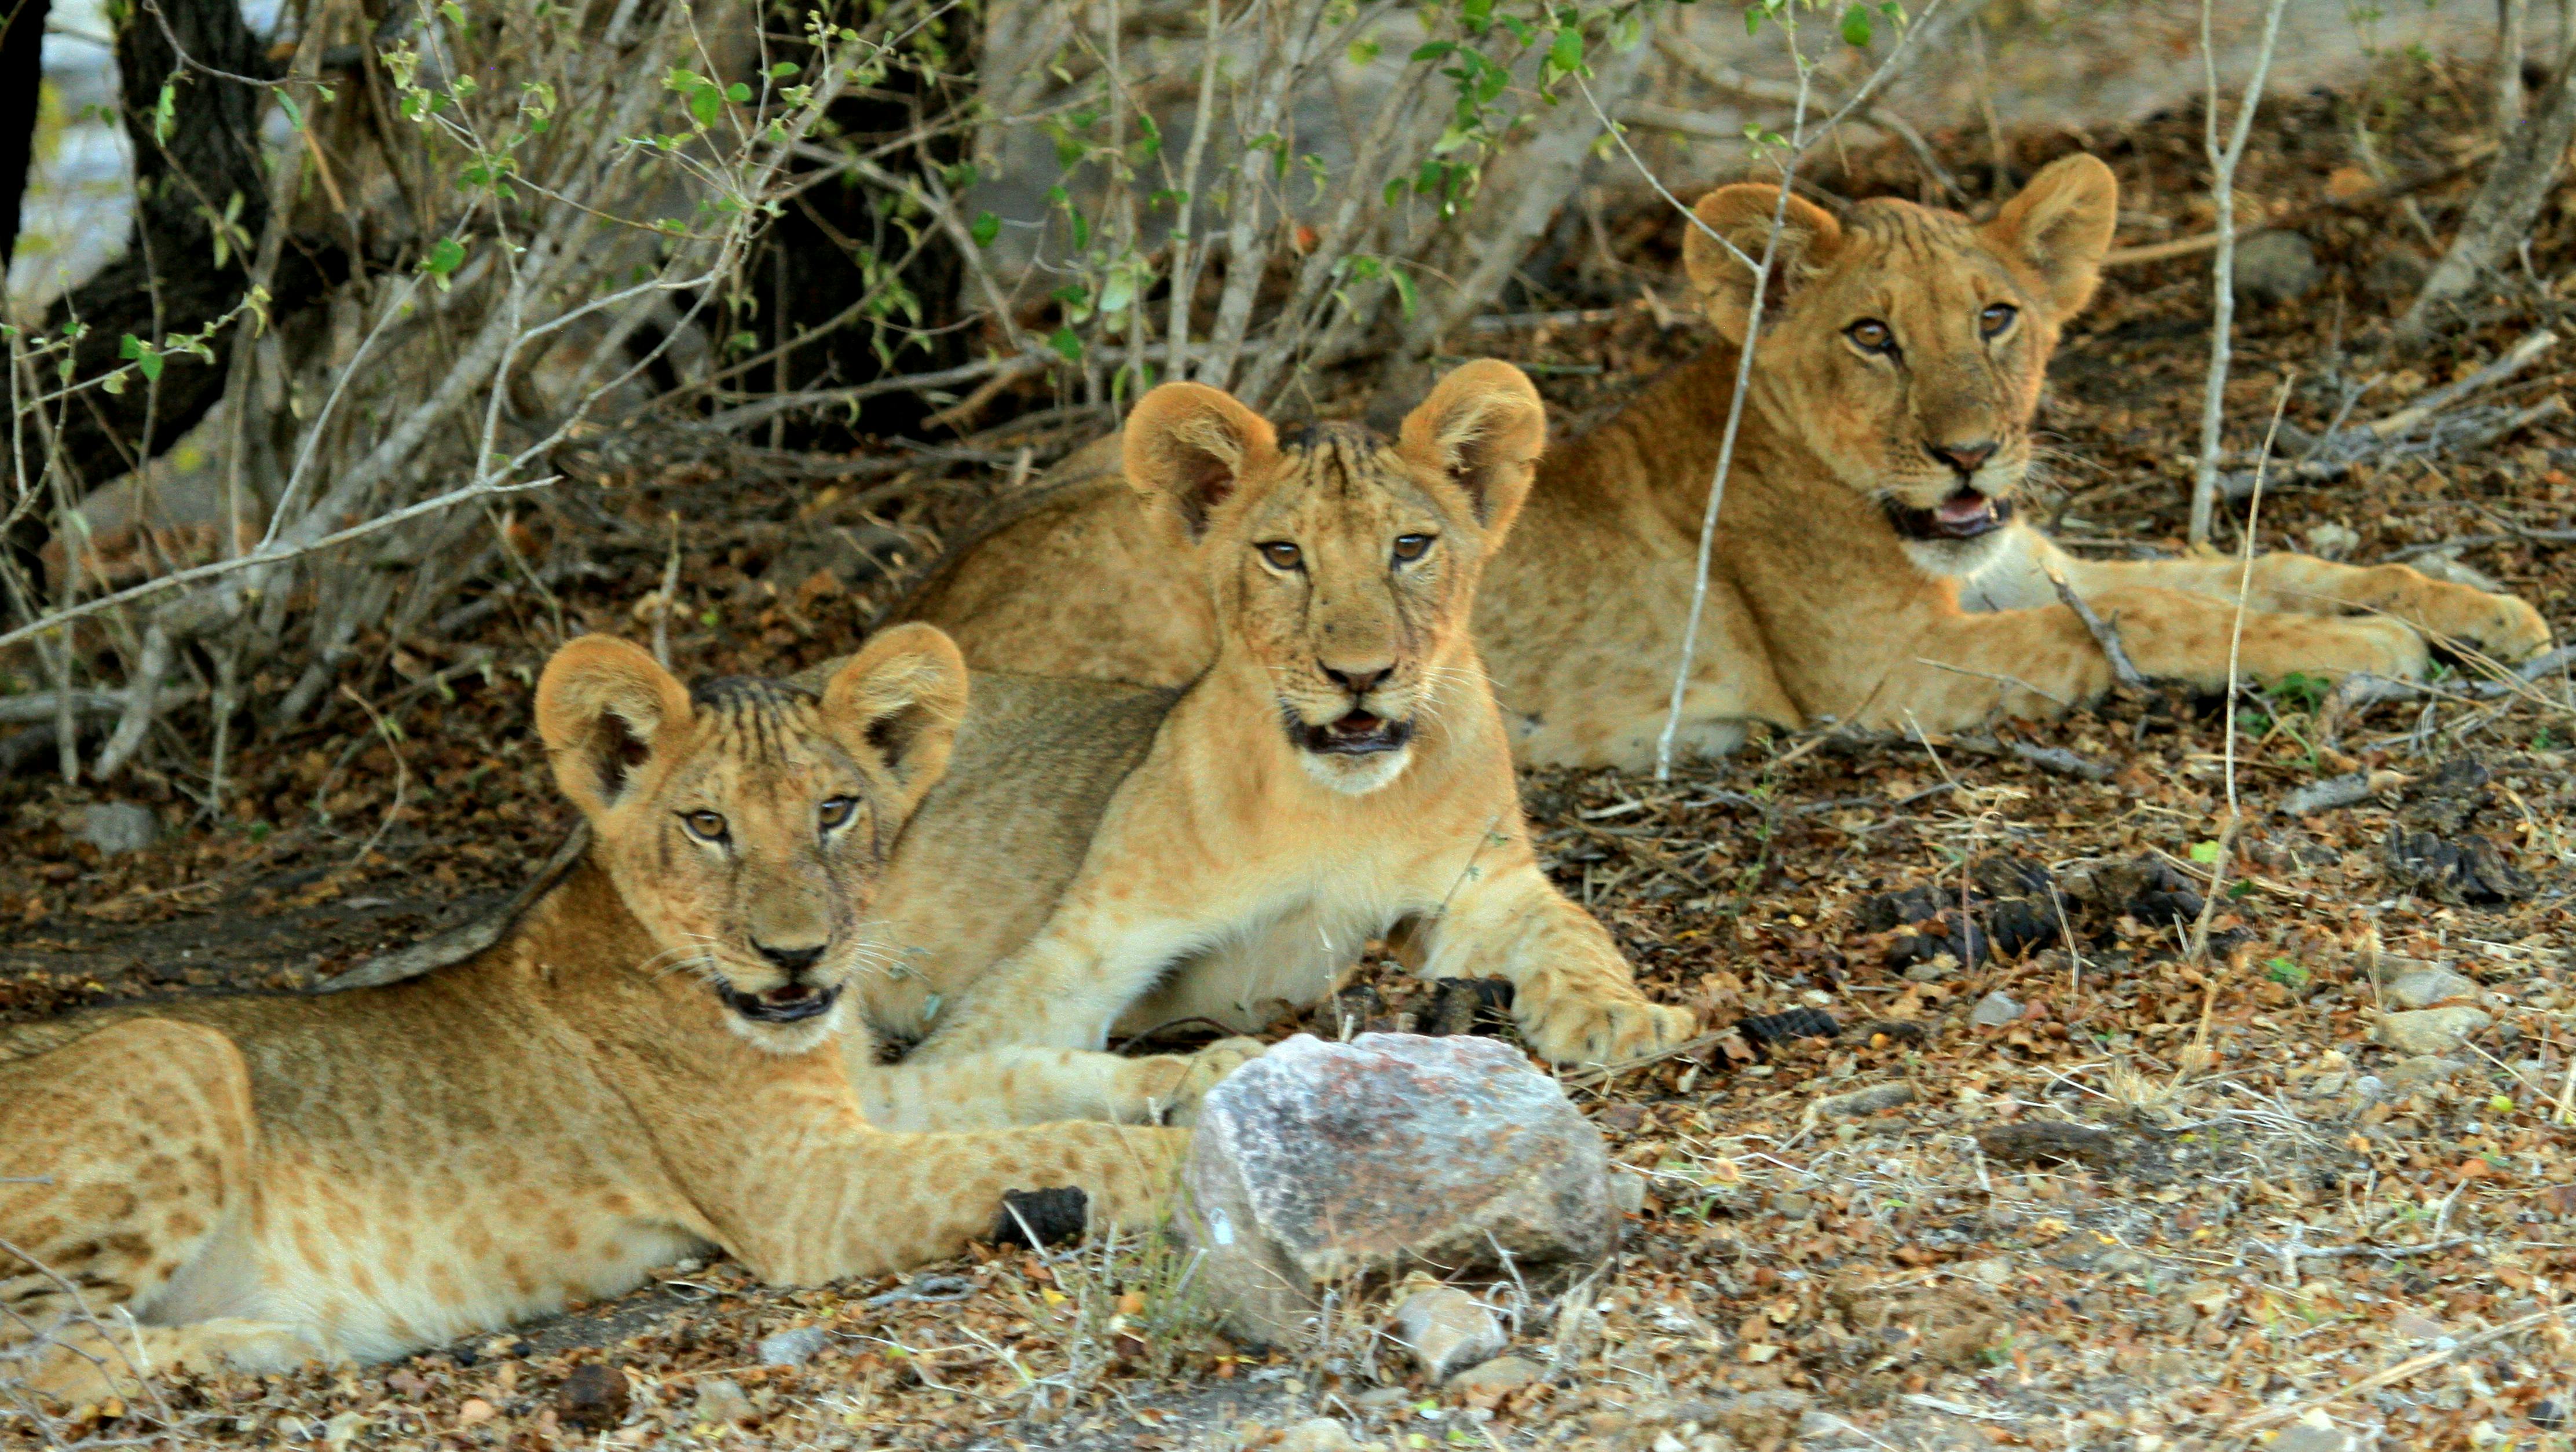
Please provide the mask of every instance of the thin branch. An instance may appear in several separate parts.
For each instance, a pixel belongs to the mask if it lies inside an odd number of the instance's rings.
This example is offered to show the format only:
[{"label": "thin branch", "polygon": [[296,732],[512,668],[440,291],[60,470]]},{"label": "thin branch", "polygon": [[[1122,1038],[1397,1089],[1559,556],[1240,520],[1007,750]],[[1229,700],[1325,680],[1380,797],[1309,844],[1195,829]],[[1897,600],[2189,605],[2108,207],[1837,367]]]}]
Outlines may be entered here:
[{"label": "thin branch", "polygon": [[2225,386],[2231,359],[2234,310],[2233,270],[2235,243],[2234,183],[2267,78],[2287,0],[2268,0],[2262,42],[2230,135],[2223,149],[2218,138],[2220,95],[2212,33],[2213,0],[2201,0],[2201,34],[2205,81],[2204,149],[2211,166],[2216,237],[2213,270],[2213,313],[2211,360],[2204,391],[2200,449],[2192,498],[2188,540],[2195,549],[2208,545],[2218,490]]},{"label": "thin branch", "polygon": [[2058,597],[2078,618],[2103,652],[2119,685],[2133,689],[2143,689],[2148,683],[2127,654],[2115,622],[2104,620],[2068,583],[2061,572],[2053,566],[2046,566],[2046,573]]}]

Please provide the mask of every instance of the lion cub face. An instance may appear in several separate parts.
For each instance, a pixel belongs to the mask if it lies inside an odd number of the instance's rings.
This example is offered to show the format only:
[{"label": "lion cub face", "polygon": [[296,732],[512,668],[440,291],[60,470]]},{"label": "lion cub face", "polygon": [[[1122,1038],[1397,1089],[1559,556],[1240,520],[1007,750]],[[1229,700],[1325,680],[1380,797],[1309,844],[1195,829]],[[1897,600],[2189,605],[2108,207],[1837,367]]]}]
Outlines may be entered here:
[{"label": "lion cub face", "polygon": [[593,634],[559,649],[539,681],[536,716],[559,785],[589,820],[598,860],[661,951],[644,969],[686,968],[703,976],[737,1030],[762,1047],[789,1054],[813,1047],[838,1027],[840,996],[867,956],[861,920],[896,834],[943,771],[966,703],[967,677],[955,645],[933,626],[907,624],[881,634],[830,679],[820,696],[778,682],[738,678],[710,681],[692,693],[632,643]]},{"label": "lion cub face", "polygon": [[1544,408],[1527,378],[1508,364],[1481,360],[1450,373],[1389,441],[1351,423],[1317,425],[1280,440],[1271,424],[1225,393],[1196,384],[1165,384],[1138,401],[1123,432],[1128,480],[1182,519],[1217,607],[1223,650],[1245,654],[1266,673],[1283,733],[1310,777],[1340,792],[1365,795],[1402,775],[1423,716],[1435,713],[1454,660],[1464,654],[1476,579],[1526,495],[1544,439]]},{"label": "lion cub face", "polygon": [[[2059,328],[2089,300],[2114,228],[2118,184],[2102,161],[2080,153],[2046,167],[1986,225],[1893,198],[1862,202],[1841,220],[1802,198],[1789,198],[1765,296],[1754,371],[1759,403],[1809,445],[1843,483],[1877,503],[1917,564],[1936,574],[1970,574],[1988,562],[2019,493],[2031,454],[2030,422]],[[1708,316],[1728,339],[1741,347],[1750,310],[1753,272],[1709,231],[1758,260],[1780,199],[1777,186],[1744,184],[1720,188],[1701,200],[1685,239],[1685,263]]]}]

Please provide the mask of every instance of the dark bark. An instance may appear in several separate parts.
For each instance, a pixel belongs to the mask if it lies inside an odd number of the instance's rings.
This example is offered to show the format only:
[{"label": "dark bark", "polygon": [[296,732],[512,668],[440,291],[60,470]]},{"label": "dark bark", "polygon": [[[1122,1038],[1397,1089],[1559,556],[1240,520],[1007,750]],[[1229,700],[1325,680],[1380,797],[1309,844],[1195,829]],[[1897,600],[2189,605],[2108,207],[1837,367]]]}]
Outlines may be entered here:
[{"label": "dark bark", "polygon": [[[746,259],[742,290],[719,335],[753,340],[743,357],[759,357],[786,341],[790,351],[728,380],[734,390],[767,392],[846,387],[888,376],[953,367],[968,358],[972,331],[957,326],[964,264],[948,240],[923,218],[909,231],[890,214],[892,200],[877,190],[828,179],[811,186],[790,202]],[[970,101],[981,35],[969,7],[957,7],[915,35],[902,62],[874,87],[847,95],[829,110],[827,132],[844,145],[868,149],[955,114]],[[865,400],[854,422],[845,408],[787,420],[780,442],[801,449],[847,449],[863,438],[915,433],[938,405],[900,391]],[[909,257],[894,276],[918,307],[918,316],[895,310],[881,321],[864,316],[815,334],[866,297],[869,285],[857,256],[864,249],[889,268]],[[888,170],[940,175],[968,158],[972,136],[963,129],[884,157]],[[802,33],[805,6],[775,8],[771,31]],[[807,64],[813,55],[802,46],[772,48],[783,59]],[[860,23],[856,12],[833,23]],[[810,176],[817,163],[798,164]]]},{"label": "dark bark", "polygon": [[51,0],[0,0],[0,272],[4,272],[13,258],[21,221],[21,208],[29,169],[40,96],[42,39]]}]

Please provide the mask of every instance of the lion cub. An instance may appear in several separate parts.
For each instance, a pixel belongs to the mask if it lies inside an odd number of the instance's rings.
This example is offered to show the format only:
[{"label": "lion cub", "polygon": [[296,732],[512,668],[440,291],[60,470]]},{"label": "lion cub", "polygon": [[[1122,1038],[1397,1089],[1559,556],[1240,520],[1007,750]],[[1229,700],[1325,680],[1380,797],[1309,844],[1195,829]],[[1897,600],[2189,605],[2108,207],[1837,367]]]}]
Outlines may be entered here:
[{"label": "lion cub", "polygon": [[[536,713],[560,785],[587,819],[593,846],[489,950],[438,974],[328,998],[189,998],[0,1028],[0,1366],[29,1361],[39,1391],[87,1398],[149,1370],[282,1367],[316,1357],[381,1359],[631,1288],[654,1266],[719,1247],[769,1282],[814,1282],[928,1262],[994,1231],[1007,1188],[1078,1185],[1099,1221],[1149,1221],[1185,1134],[1084,1123],[970,1134],[894,1134],[870,1128],[834,1038],[885,853],[947,761],[967,679],[953,645],[928,626],[889,631],[810,693],[763,682],[718,682],[693,697],[633,646],[595,636],[563,647],[540,679]],[[991,1065],[965,1057],[940,1068],[960,1101],[993,1092]]]},{"label": "lion cub", "polygon": [[[1739,258],[1762,256],[1775,214],[1785,217],[1716,531],[1679,742],[1690,753],[1732,750],[1752,721],[1795,727],[1831,718],[1878,727],[1971,728],[1998,714],[2045,715],[2104,692],[2113,679],[2107,656],[2049,579],[2052,569],[2117,628],[2143,672],[2217,690],[2229,680],[2240,566],[2232,559],[2100,561],[2068,557],[2016,512],[2034,450],[2033,417],[2060,330],[2090,299],[2117,214],[2117,182],[2106,164],[2078,154],[2049,165],[1986,223],[1887,197],[1834,213],[1768,184],[1727,185],[1703,197],[1682,237],[1689,283],[1716,339],[1591,433],[1550,455],[1511,546],[1492,562],[1475,624],[1520,759],[1533,764],[1638,768],[1654,761],[1695,596],[1699,541],[1751,315],[1753,272]],[[947,627],[975,666],[1177,685],[1216,654],[1214,625],[1196,578],[1173,565],[1165,531],[1119,482],[1116,455],[1101,447],[1077,455],[995,509],[893,614]],[[2429,578],[2403,565],[2357,567],[2281,551],[2256,558],[2238,660],[2244,676],[2423,672],[2429,638],[2516,660],[2546,645],[2550,630],[2527,602]]]},{"label": "lion cub", "polygon": [[1389,442],[1351,425],[1318,425],[1280,440],[1270,424],[1222,391],[1175,382],[1139,401],[1123,434],[1123,468],[1167,523],[1173,566],[1193,573],[1215,624],[1215,656],[1182,691],[978,674],[951,770],[897,843],[879,902],[887,970],[865,984],[871,1020],[896,1035],[926,1038],[913,1060],[935,1064],[1003,1042],[1096,1050],[1112,1036],[1197,1018],[1248,1031],[1281,1006],[1318,1002],[1368,941],[1408,924],[1430,977],[1502,975],[1515,985],[1514,1015],[1530,1048],[1556,1062],[1622,1062],[1687,1037],[1693,1014],[1645,1000],[1604,928],[1552,886],[1538,867],[1520,810],[1508,739],[1468,629],[1478,577],[1518,513],[1544,440],[1543,406],[1519,369],[1480,361],[1449,374]]}]

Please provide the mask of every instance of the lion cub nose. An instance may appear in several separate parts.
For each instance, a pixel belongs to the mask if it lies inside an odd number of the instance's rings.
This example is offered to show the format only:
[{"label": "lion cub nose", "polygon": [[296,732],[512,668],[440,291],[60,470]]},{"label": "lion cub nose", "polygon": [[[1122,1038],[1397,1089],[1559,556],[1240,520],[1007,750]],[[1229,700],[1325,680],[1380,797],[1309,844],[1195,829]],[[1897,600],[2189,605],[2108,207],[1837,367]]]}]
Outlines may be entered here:
[{"label": "lion cub nose", "polygon": [[774,946],[754,939],[752,945],[763,958],[783,971],[792,974],[811,968],[819,961],[825,949],[825,944],[796,947]]},{"label": "lion cub nose", "polygon": [[1364,696],[1392,674],[1392,665],[1385,665],[1362,668],[1339,668],[1319,661],[1319,668],[1325,676],[1349,692],[1355,698]]},{"label": "lion cub nose", "polygon": [[1963,478],[1973,475],[1980,466],[1996,452],[1997,443],[1991,439],[1969,443],[1925,444],[1926,451],[1938,461],[1945,464],[1960,474]]}]

